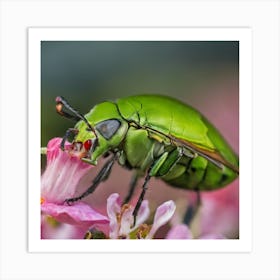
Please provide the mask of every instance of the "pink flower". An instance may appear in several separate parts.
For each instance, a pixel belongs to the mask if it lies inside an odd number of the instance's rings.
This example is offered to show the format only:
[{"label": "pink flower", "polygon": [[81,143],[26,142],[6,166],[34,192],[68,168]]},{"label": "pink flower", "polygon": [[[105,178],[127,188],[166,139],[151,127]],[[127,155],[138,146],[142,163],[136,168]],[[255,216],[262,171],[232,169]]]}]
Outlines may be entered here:
[{"label": "pink flower", "polygon": [[[144,222],[150,217],[150,211],[148,201],[144,200],[141,205],[134,226],[134,219],[133,214],[134,206],[127,204],[121,206],[119,193],[112,193],[107,200],[107,211],[109,220],[110,220],[108,233],[108,238],[113,239],[152,239],[159,228],[168,223],[174,215],[176,207],[174,202],[170,200],[163,203],[156,209],[152,225],[149,225]],[[169,230],[165,238],[168,239],[194,239],[194,236],[189,227],[184,224],[177,224]],[[221,234],[209,233],[196,238],[199,239],[225,239]],[[96,229],[91,229],[92,235],[99,233]]]},{"label": "pink flower", "polygon": [[74,196],[77,187],[80,180],[93,166],[85,163],[80,160],[75,154],[70,152],[71,151],[69,145],[70,144],[66,145],[67,151],[62,151],[60,148],[61,138],[54,138],[49,141],[47,148],[47,165],[46,169],[43,174],[41,180],[41,195],[44,200],[59,204],[63,203],[66,198],[70,198]]},{"label": "pink flower", "polygon": [[[134,220],[133,213],[134,207],[129,204],[121,205],[119,194],[115,193],[111,194],[107,200],[107,216],[102,215],[99,207],[99,212],[83,201],[79,201],[70,206],[65,203],[66,199],[75,197],[80,190],[86,188],[83,178],[89,174],[94,166],[83,162],[80,158],[79,149],[75,149],[68,143],[65,144],[65,152],[60,149],[61,138],[55,138],[48,142],[47,151],[47,166],[41,178],[41,191],[42,229],[42,238],[83,238],[90,227],[93,238],[128,239],[152,239],[155,235],[159,236],[159,228],[171,222],[171,229],[165,234],[168,227],[164,227],[160,234],[167,239],[213,239],[236,238],[234,234],[238,236],[239,204],[238,181],[223,189],[208,193],[201,193],[202,203],[198,212],[193,218],[188,226],[182,223],[185,211],[185,205],[190,205],[191,202],[183,201],[183,208],[178,201],[176,215],[174,215],[176,207],[174,201],[167,201],[161,205],[156,210],[152,224],[145,224],[150,217],[150,211],[147,199],[143,201],[140,208],[134,225]],[[54,225],[53,221],[60,222]],[[181,207],[183,211],[178,211]]]},{"label": "pink flower", "polygon": [[57,221],[52,217],[48,215],[42,215],[41,222],[41,238],[44,239],[83,239],[85,233],[85,229],[81,227],[76,226],[64,223],[60,223]]},{"label": "pink flower", "polygon": [[200,211],[198,217],[200,221],[200,225],[198,228],[199,234],[204,236],[210,234],[208,233],[222,235],[228,238],[235,239],[239,237],[239,184],[238,180],[237,180],[225,188],[209,193],[202,193],[202,203]]},{"label": "pink flower", "polygon": [[189,199],[178,199],[176,202],[177,210],[171,221],[172,226],[171,230],[168,234],[167,238],[174,238],[178,237],[179,239],[183,238],[206,239],[235,239],[239,237],[239,187],[238,180],[237,180],[225,188],[219,190],[208,192],[201,192],[201,203],[197,212],[193,213],[191,218],[188,222],[188,227],[183,225],[186,212],[188,207],[195,208],[197,202],[195,198],[189,197]]},{"label": "pink flower", "polygon": [[95,210],[85,203],[83,202],[77,202],[70,206],[64,203],[65,199],[72,198],[75,194],[76,190],[80,183],[80,181],[83,177],[93,166],[89,164],[82,162],[77,154],[70,149],[69,144],[66,144],[67,150],[63,152],[60,148],[61,138],[55,138],[50,140],[47,147],[47,167],[41,178],[41,209],[43,214],[51,216],[61,223],[65,223],[85,228],[98,224],[105,224],[109,222],[108,218]]},{"label": "pink flower", "polygon": [[[171,228],[166,237],[166,239],[194,239],[194,237],[191,231],[187,225],[183,224],[178,224]],[[195,239],[225,239],[225,237],[223,235],[219,234],[205,234]]]},{"label": "pink flower", "polygon": [[130,205],[126,204],[121,207],[119,194],[114,193],[109,196],[107,200],[107,211],[110,222],[109,227],[109,237],[112,239],[151,239],[159,228],[167,223],[172,217],[175,211],[176,207],[174,201],[167,201],[161,205],[157,208],[154,217],[153,224],[149,226],[149,225],[143,223],[149,218],[150,212],[147,199],[143,201],[140,208],[134,226],[134,221],[133,212],[134,208]]},{"label": "pink flower", "polygon": [[169,239],[192,239],[193,237],[192,233],[188,226],[183,224],[179,224],[177,225],[172,227],[168,233],[167,234],[166,238]]}]

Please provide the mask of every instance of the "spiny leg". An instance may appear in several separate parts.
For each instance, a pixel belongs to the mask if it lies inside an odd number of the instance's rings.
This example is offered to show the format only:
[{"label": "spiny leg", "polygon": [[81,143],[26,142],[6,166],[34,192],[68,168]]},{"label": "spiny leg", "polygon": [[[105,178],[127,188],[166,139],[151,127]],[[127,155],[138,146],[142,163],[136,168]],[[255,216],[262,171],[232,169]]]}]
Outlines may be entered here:
[{"label": "spiny leg", "polygon": [[195,190],[196,194],[196,201],[194,206],[192,205],[188,207],[184,216],[183,222],[187,225],[191,225],[190,224],[198,212],[201,205],[201,195],[199,190],[197,189]]},{"label": "spiny leg", "polygon": [[133,195],[137,184],[138,178],[139,178],[137,173],[135,172],[132,177],[129,185],[129,191],[122,204],[124,204],[128,203],[131,199],[131,198]]},{"label": "spiny leg", "polygon": [[151,177],[162,176],[166,174],[167,174],[183,155],[183,150],[179,147],[170,152],[171,153],[165,152],[157,159],[153,162],[147,173],[142,189],[142,191],[140,195],[134,210],[133,212],[134,220],[134,224],[135,226],[137,214],[144,198],[144,196],[148,187],[147,184]]},{"label": "spiny leg", "polygon": [[194,190],[196,191],[196,204],[194,208],[194,218],[195,216],[198,212],[201,205],[201,193],[199,189]]},{"label": "spiny leg", "polygon": [[149,171],[147,175],[146,175],[144,183],[142,187],[142,191],[139,197],[136,205],[133,212],[134,222],[133,226],[135,226],[136,220],[137,215],[140,208],[142,202],[144,198],[146,191],[148,188],[147,184],[151,177],[150,174],[150,173]]},{"label": "spiny leg", "polygon": [[112,167],[114,163],[118,157],[118,155],[119,154],[115,153],[112,158],[109,159],[104,165],[101,170],[98,174],[93,181],[92,185],[81,195],[80,196],[64,200],[68,204],[70,204],[77,201],[82,199],[90,194],[94,192],[94,191],[101,182],[106,180],[108,177],[111,171]]}]

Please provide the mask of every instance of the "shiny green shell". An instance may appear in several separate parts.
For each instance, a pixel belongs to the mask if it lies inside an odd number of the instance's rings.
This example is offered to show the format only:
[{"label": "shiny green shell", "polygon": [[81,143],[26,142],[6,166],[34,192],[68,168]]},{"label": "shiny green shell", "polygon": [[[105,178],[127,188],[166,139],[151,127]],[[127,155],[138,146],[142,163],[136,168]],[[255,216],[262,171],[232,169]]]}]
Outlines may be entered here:
[{"label": "shiny green shell", "polygon": [[[104,120],[117,119],[122,124],[111,139],[103,139],[100,134],[100,147],[93,153],[92,158],[93,162],[101,155],[108,151],[121,151],[121,156],[119,160],[120,164],[143,173],[158,160],[159,166],[155,171],[153,176],[160,178],[172,186],[185,189],[202,190],[213,190],[226,185],[238,177],[238,158],[232,149],[215,127],[195,109],[173,98],[159,95],[140,95],[121,98],[114,102],[106,102],[98,104],[85,116],[90,123],[94,127]],[[80,131],[76,138],[82,141],[90,138],[85,126],[81,121],[75,127]]]}]

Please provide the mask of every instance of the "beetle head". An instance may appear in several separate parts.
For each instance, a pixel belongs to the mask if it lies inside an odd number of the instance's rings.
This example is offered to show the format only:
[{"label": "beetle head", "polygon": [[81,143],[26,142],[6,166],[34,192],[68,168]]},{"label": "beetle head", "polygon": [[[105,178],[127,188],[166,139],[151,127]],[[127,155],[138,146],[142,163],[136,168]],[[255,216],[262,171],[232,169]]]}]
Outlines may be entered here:
[{"label": "beetle head", "polygon": [[96,160],[97,161],[99,157],[106,154],[111,151],[114,152],[118,150],[121,143],[125,137],[128,128],[128,124],[121,116],[117,108],[115,103],[109,102],[104,102],[97,105],[87,114],[83,117],[88,121],[81,120],[76,124],[75,129],[77,132],[73,142],[77,149],[80,149],[80,157],[93,164],[97,164]]}]

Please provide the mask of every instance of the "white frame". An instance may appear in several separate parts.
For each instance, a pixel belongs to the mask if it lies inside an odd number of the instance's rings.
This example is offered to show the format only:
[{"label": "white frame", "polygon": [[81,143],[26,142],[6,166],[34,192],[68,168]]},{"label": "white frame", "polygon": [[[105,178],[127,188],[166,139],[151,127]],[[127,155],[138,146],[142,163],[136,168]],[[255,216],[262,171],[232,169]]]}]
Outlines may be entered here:
[{"label": "white frame", "polygon": [[[280,66],[279,62],[280,34],[279,21],[280,17],[279,0],[246,0],[242,1],[230,0],[219,1],[215,0],[161,1],[111,1],[107,0],[97,1],[57,1],[1,0],[0,5],[0,72],[1,76],[0,91],[1,150],[0,165],[0,223],[0,279],[27,279],[31,280],[46,279],[107,279],[164,279],[213,279],[217,280],[234,279],[280,279],[279,265],[280,261],[280,225],[279,208],[280,202],[279,181],[279,116]],[[124,26],[217,27],[249,27],[252,31],[252,61],[253,66],[252,77],[253,99],[253,141],[247,148],[253,150],[252,231],[252,251],[245,253],[189,253],[163,254],[141,253],[114,254],[106,253],[101,254],[87,253],[76,254],[36,253],[29,253],[27,249],[27,206],[29,202],[27,195],[27,112],[35,107],[27,107],[27,27],[72,27]]]},{"label": "white frame", "polygon": [[[246,28],[144,28],[32,28],[28,29],[29,39],[29,108],[33,108],[29,112],[29,220],[29,252],[36,252],[247,252],[251,250],[251,223],[252,219],[251,204],[252,197],[251,193],[252,183],[252,156],[251,149],[247,149],[252,141],[252,114],[251,110],[252,104],[251,77],[251,56],[252,52],[251,43],[251,30]],[[144,242],[140,240],[136,240],[125,242],[118,240],[109,240],[109,244],[104,244],[104,240],[96,240],[90,243],[85,240],[41,240],[40,235],[40,213],[39,206],[40,190],[38,186],[40,182],[40,156],[38,152],[40,147],[40,81],[41,41],[133,41],[131,40],[142,41],[226,41],[239,41],[240,97],[240,221],[240,238],[224,240],[151,240]]]}]

